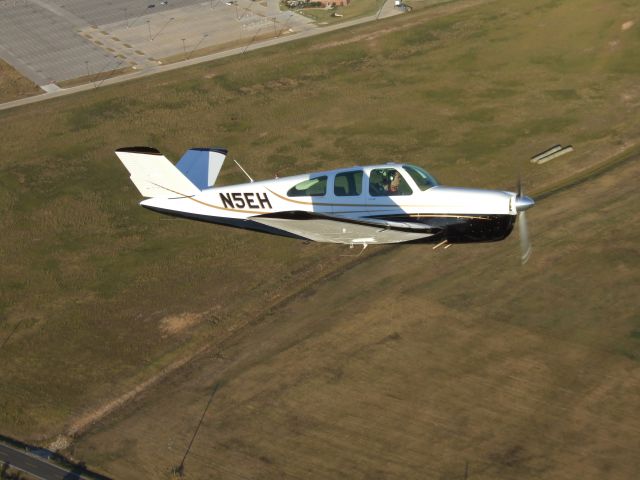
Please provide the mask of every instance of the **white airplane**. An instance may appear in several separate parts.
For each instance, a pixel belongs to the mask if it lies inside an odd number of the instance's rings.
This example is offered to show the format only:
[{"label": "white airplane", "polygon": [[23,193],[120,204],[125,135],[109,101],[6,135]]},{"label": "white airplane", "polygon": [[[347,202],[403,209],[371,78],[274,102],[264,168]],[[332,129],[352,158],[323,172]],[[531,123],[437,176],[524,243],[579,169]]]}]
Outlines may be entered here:
[{"label": "white airplane", "polygon": [[501,241],[510,234],[518,216],[523,264],[529,258],[531,251],[524,212],[534,205],[534,200],[523,195],[519,184],[517,193],[501,191],[442,186],[425,170],[414,165],[393,163],[345,168],[262,181],[255,181],[238,165],[249,179],[249,183],[218,187],[214,186],[228,150],[217,148],[191,148],[175,166],[156,149],[145,147],[130,147],[116,150],[116,154],[127,169],[135,186],[146,199],[140,202],[143,207],[165,214],[301,239],[363,246],[363,251],[366,245],[411,242],[435,243],[436,247],[458,243]]}]

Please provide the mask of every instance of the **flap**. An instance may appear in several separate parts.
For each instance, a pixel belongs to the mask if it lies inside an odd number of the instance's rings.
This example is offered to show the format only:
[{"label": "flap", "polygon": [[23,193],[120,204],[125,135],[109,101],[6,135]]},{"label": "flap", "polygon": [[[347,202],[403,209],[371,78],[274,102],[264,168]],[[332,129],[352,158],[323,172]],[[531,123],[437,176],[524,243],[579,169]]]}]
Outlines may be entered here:
[{"label": "flap", "polygon": [[347,218],[311,212],[297,211],[288,211],[250,217],[250,220],[295,234],[316,241],[352,244],[398,243],[416,240],[435,235],[440,229],[419,223],[403,222],[396,222],[379,219],[362,217],[358,218]]}]

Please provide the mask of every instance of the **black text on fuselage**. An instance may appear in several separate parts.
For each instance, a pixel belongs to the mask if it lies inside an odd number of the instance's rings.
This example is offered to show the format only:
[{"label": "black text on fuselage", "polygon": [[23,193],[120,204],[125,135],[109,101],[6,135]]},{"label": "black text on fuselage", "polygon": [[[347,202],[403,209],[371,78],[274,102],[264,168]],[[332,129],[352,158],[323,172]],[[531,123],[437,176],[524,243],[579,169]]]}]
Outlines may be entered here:
[{"label": "black text on fuselage", "polygon": [[236,192],[234,193],[219,193],[220,198],[224,207],[226,208],[239,209],[245,208],[260,209],[271,209],[272,207],[271,203],[267,194],[263,193],[246,192],[242,193]]}]

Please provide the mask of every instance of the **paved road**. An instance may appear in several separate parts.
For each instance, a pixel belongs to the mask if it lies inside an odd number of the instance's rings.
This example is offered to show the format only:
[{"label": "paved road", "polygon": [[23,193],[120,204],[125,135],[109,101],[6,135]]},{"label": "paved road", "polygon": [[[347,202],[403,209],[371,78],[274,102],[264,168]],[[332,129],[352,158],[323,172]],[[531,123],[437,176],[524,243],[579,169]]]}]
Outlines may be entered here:
[{"label": "paved road", "polygon": [[0,444],[0,462],[4,462],[37,478],[45,480],[80,480],[86,478],[77,473],[70,471],[51,463],[47,460],[3,444]]}]

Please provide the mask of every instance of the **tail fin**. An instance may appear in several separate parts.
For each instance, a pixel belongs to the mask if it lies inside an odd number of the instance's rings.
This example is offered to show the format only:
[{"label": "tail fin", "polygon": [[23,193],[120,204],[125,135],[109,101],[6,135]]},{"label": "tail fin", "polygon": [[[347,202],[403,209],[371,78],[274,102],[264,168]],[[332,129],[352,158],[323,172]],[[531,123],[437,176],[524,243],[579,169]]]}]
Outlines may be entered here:
[{"label": "tail fin", "polygon": [[227,149],[215,148],[192,148],[185,153],[176,166],[186,177],[193,182],[195,186],[202,190],[213,186],[224,162],[227,153]]},{"label": "tail fin", "polygon": [[129,147],[116,150],[116,154],[129,172],[133,183],[144,197],[154,197],[169,198],[193,196],[200,192],[199,188],[171,163],[168,159],[155,149],[147,147]]}]

